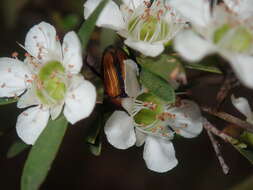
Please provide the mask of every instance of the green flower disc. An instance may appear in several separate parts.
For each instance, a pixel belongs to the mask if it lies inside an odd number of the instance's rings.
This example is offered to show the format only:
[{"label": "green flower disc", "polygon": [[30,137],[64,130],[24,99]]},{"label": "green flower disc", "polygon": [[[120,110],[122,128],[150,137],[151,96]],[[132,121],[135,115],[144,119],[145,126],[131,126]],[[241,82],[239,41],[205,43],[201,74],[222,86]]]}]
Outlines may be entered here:
[{"label": "green flower disc", "polygon": [[40,100],[45,104],[53,104],[60,101],[64,99],[66,91],[66,86],[64,82],[62,81],[62,77],[59,77],[64,75],[65,70],[61,63],[57,61],[51,61],[47,63],[40,70],[38,76],[38,81],[40,81],[42,85],[42,88],[37,88],[36,93]]},{"label": "green flower disc", "polygon": [[151,124],[155,122],[157,120],[157,116],[163,112],[164,108],[165,102],[161,100],[157,97],[154,95],[150,93],[144,93],[140,95],[135,99],[147,104],[149,105],[139,111],[134,117],[135,123],[136,123],[142,126],[146,126]]},{"label": "green flower disc", "polygon": [[[129,32],[133,34],[134,36],[135,30],[138,35],[139,40],[144,41],[150,41],[152,38],[152,41],[155,41],[164,40],[169,33],[169,27],[168,23],[163,20],[158,20],[158,18],[153,16],[151,16],[145,19],[138,17],[136,17],[129,22],[128,27]],[[158,31],[156,30],[160,30],[158,34],[154,34]],[[153,36],[156,35],[156,36],[154,39]],[[136,27],[141,27],[139,28]]]}]

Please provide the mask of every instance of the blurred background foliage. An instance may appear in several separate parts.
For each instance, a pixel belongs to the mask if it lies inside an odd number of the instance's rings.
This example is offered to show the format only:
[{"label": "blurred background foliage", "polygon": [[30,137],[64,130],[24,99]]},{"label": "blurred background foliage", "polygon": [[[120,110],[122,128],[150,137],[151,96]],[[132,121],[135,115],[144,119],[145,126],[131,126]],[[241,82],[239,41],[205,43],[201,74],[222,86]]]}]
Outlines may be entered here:
[{"label": "blurred background foliage", "polygon": [[[175,146],[179,165],[171,171],[164,174],[160,174],[149,171],[145,166],[142,156],[143,149],[134,147],[124,151],[116,149],[109,145],[102,134],[102,152],[99,157],[95,157],[88,151],[91,145],[86,143],[86,137],[94,123],[100,113],[101,106],[97,106],[94,112],[90,118],[80,122],[77,125],[69,127],[59,153],[49,174],[41,189],[49,190],[54,189],[91,189],[150,190],[156,189],[163,190],[171,189],[176,190],[188,189],[195,190],[253,190],[252,165],[228,144],[221,141],[222,152],[227,163],[230,167],[230,172],[226,177],[222,172],[210,142],[205,132],[195,139],[176,139]],[[0,3],[0,57],[10,57],[13,52],[18,52],[21,60],[25,52],[22,48],[18,46],[17,42],[23,44],[26,33],[30,27],[42,21],[46,21],[52,24],[56,27],[60,37],[69,30],[77,30],[83,21],[83,0],[1,0]],[[22,153],[15,157],[9,154],[10,159],[7,159],[7,153],[10,147],[17,139],[15,128],[16,116],[22,111],[17,109],[15,103],[10,105],[0,107],[0,117],[1,121],[0,130],[0,189],[14,190],[19,189],[20,179],[22,170],[28,151]],[[109,45],[116,42],[120,46],[119,37],[115,33],[110,30],[102,29],[97,29],[94,33],[88,48],[89,62],[98,68],[103,50]],[[205,82],[208,76],[202,78],[196,77],[197,84],[192,90],[195,99],[210,105],[214,104],[215,97],[221,83],[212,83],[207,86]],[[245,95],[252,102],[252,92],[242,87],[238,87],[232,91],[237,96]],[[237,116],[242,116],[231,105],[229,99],[222,106]],[[225,126],[225,123],[215,118],[208,118],[212,121],[218,123],[221,128]],[[189,75],[193,77],[201,75],[199,71],[190,71]],[[107,107],[113,107],[109,103]],[[223,80],[216,77],[220,82]],[[85,75],[90,75],[87,71]],[[211,77],[216,76],[213,73]]]}]

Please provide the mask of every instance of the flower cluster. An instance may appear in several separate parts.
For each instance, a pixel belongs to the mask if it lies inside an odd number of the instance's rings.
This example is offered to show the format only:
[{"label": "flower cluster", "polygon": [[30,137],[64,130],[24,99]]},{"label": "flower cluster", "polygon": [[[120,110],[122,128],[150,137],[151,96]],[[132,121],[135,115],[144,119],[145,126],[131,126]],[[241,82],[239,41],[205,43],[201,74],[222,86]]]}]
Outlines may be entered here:
[{"label": "flower cluster", "polygon": [[204,0],[196,0],[192,1],[188,0],[171,0],[171,4],[183,15],[189,20],[192,25],[192,27],[180,33],[175,40],[175,48],[187,61],[197,61],[209,54],[218,53],[223,57],[228,60],[240,80],[247,86],[251,88],[253,87],[253,76],[251,72],[253,68],[252,64],[253,60],[253,29],[252,25],[253,13],[252,7],[253,3],[251,0],[224,0],[224,4],[215,4],[211,10],[210,7],[210,1]]},{"label": "flower cluster", "polygon": [[175,155],[175,151],[171,141],[176,133],[186,138],[193,138],[199,135],[202,130],[202,122],[203,120],[199,108],[196,103],[188,100],[179,100],[174,104],[168,104],[152,94],[142,91],[137,81],[138,70],[135,64],[132,60],[126,60],[125,63],[127,74],[131,77],[126,77],[125,82],[126,86],[125,87],[130,97],[122,99],[122,106],[127,111],[115,111],[107,121],[105,127],[105,133],[109,142],[115,147],[121,149],[126,149],[134,145],[139,146],[143,145],[145,141],[143,157],[149,169],[158,172],[165,172],[174,168],[178,162]]},{"label": "flower cluster", "polygon": [[[124,0],[122,5],[118,6],[114,1],[109,1],[109,2],[104,9],[101,14],[97,22],[97,26],[109,28],[117,31],[122,37],[126,38],[125,44],[134,49],[142,53],[143,55],[155,57],[162,53],[165,45],[169,43],[185,24],[185,19],[171,7],[168,1],[153,1],[155,2],[140,0]],[[90,15],[101,1],[102,0],[88,0],[84,5],[84,15],[87,19]]]},{"label": "flower cluster", "polygon": [[18,116],[16,127],[19,137],[28,144],[33,144],[46,126],[50,117],[54,120],[60,115],[64,106],[63,113],[69,122],[73,124],[80,120],[89,116],[94,107],[96,99],[96,91],[94,86],[88,81],[83,78],[79,73],[82,66],[82,53],[80,41],[74,31],[66,34],[61,45],[59,39],[56,34],[55,28],[51,25],[45,22],[41,22],[30,29],[26,36],[24,48],[27,52],[24,62],[13,58],[0,58],[0,82],[1,88],[0,93],[0,97],[16,97],[21,96],[18,101],[17,108],[23,108],[30,107]]},{"label": "flower cluster", "polygon": [[[158,64],[161,68],[147,66],[152,59],[154,65],[158,59],[152,58],[160,55],[166,63],[175,63],[178,55],[190,62],[196,62],[213,53],[218,53],[229,62],[241,82],[248,87],[253,88],[253,37],[253,0],[223,0],[223,3],[211,5],[211,0],[123,0],[119,6],[114,0],[109,0],[96,21],[96,25],[114,30],[124,39],[124,44],[139,53],[128,52],[114,57],[114,51],[106,58],[108,70],[103,70],[109,84],[104,89],[110,89],[112,93],[117,92],[115,96],[109,98],[117,98],[117,105],[121,108],[115,111],[106,122],[104,131],[110,144],[119,149],[126,149],[132,146],[144,146],[143,157],[148,168],[153,171],[160,172],[166,172],[174,168],[178,163],[172,141],[177,134],[188,139],[196,137],[201,133],[204,121],[199,106],[194,101],[183,98],[177,94],[181,86],[177,79],[181,79],[183,85],[187,83],[183,62],[169,73],[163,71],[163,63]],[[96,103],[96,90],[93,84],[84,78],[81,71],[83,65],[81,43],[76,33],[72,31],[66,34],[61,44],[54,27],[46,22],[41,22],[30,29],[26,36],[23,48],[27,52],[24,59],[0,57],[0,98],[18,98],[17,108],[28,108],[18,116],[16,126],[18,136],[27,144],[34,144],[48,123],[49,119],[56,120],[62,112],[69,123],[74,124],[90,115]],[[253,116],[249,104],[246,99],[232,97],[232,102],[236,108],[246,116],[249,123],[253,123]],[[87,20],[103,0],[87,0],[84,4],[84,16]],[[149,78],[153,86],[158,85],[151,90],[145,82],[139,80],[139,74],[146,69],[153,76]],[[171,89],[174,98],[171,102],[164,98]],[[151,57],[148,64],[145,63],[147,56]],[[173,44],[175,51],[169,47]],[[160,71],[152,71],[153,67]],[[187,91],[187,87],[183,86],[183,90]],[[144,63],[140,63],[143,59]]]}]

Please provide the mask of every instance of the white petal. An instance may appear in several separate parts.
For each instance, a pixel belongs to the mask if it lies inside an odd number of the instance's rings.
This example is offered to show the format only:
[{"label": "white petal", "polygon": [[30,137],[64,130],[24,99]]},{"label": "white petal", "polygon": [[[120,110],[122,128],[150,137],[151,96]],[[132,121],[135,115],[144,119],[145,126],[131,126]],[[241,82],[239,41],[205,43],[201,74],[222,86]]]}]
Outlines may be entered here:
[{"label": "white petal", "polygon": [[137,76],[139,73],[137,64],[133,61],[129,59],[124,61],[126,75],[125,84],[125,90],[128,96],[131,97],[137,97],[137,96],[140,92],[140,86],[138,81]]},{"label": "white petal", "polygon": [[210,43],[204,39],[199,36],[195,33],[192,31],[188,30],[180,33],[176,36],[174,43],[175,49],[180,53],[182,57],[189,61],[198,61],[200,60],[208,54],[209,54],[213,53],[214,49]]},{"label": "white petal", "polygon": [[[118,6],[115,2],[111,1],[109,1],[100,14],[98,19],[96,25],[100,27],[104,27],[112,29],[118,31],[116,30],[120,30],[124,29],[125,25],[123,18],[123,16]],[[86,20],[92,13],[94,11],[101,1],[102,0],[87,0],[84,4],[84,16]]]},{"label": "white petal", "polygon": [[155,57],[162,53],[164,49],[164,47],[163,43],[150,43],[142,41],[136,41],[129,38],[124,41],[124,42],[126,45],[140,52],[144,55],[146,56]]},{"label": "white petal", "polygon": [[122,98],[121,105],[130,115],[131,113],[133,108],[134,100],[133,98]]},{"label": "white petal", "polygon": [[197,104],[192,101],[186,100],[181,100],[181,105],[178,107],[171,108],[167,111],[171,114],[175,114],[175,119],[172,119],[168,121],[168,123],[177,133],[186,138],[193,138],[199,135],[201,132],[203,128],[203,124],[202,123],[203,119],[201,113]]},{"label": "white petal", "polygon": [[67,71],[73,74],[78,74],[80,71],[82,67],[83,62],[82,61],[82,50],[80,41],[78,37],[75,32],[71,31],[73,32],[68,32],[65,36],[63,40],[62,50],[63,54],[63,64]]},{"label": "white petal", "polygon": [[131,117],[124,112],[122,111],[115,111],[107,121],[105,125],[104,129],[107,139],[108,140],[110,144],[119,149],[126,149],[134,145],[136,141],[135,131],[134,130],[133,121]]},{"label": "white petal", "polygon": [[161,172],[166,172],[174,168],[178,163],[178,162],[175,156],[175,151],[172,142],[164,139],[151,136],[147,136],[145,143],[143,156],[145,161],[148,168],[153,171],[163,173]]},{"label": "white petal", "polygon": [[224,0],[225,4],[233,11],[238,14],[241,18],[246,19],[253,16],[253,8],[252,10],[253,5],[253,1],[251,0]]},{"label": "white petal", "polygon": [[38,107],[33,107],[26,110],[18,116],[17,121],[16,128],[18,136],[27,144],[34,144],[37,139],[43,130],[46,126],[48,122],[49,116],[49,111],[46,109],[41,109],[40,106],[36,106]]},{"label": "white petal", "polygon": [[58,38],[56,34],[55,28],[51,25],[45,22],[42,22],[32,27],[28,32],[26,36],[25,43],[25,49],[33,56],[39,60],[43,62],[54,60],[60,61],[62,60],[62,56],[61,45]]},{"label": "white petal", "polygon": [[253,88],[253,73],[252,75],[253,67],[253,56],[243,55],[235,55],[235,56],[231,54],[232,55],[228,55],[224,56],[230,61],[230,63],[234,70],[237,76],[241,81],[243,84],[250,88]]},{"label": "white petal", "polygon": [[26,92],[22,95],[18,101],[17,106],[19,108],[25,108],[33,105],[37,105],[40,104],[40,100],[37,97],[33,89],[28,89],[27,92]]},{"label": "white petal", "polygon": [[60,115],[63,107],[64,103],[60,103],[60,104],[55,106],[51,108],[50,107],[50,111],[51,119],[54,120]]},{"label": "white petal", "polygon": [[31,75],[28,69],[24,64],[24,63],[16,59],[6,58],[0,58],[0,97],[11,97],[18,96],[24,92],[27,87],[26,82],[26,80],[30,79]]},{"label": "white petal", "polygon": [[143,5],[144,7],[144,1],[146,0],[122,0],[125,5],[127,5],[127,7],[133,10],[137,8],[139,5]]},{"label": "white petal", "polygon": [[73,124],[84,118],[88,117],[91,113],[95,105],[96,101],[96,90],[93,84],[82,77],[80,76],[74,76],[71,82],[71,86],[66,95],[64,113],[65,116],[70,123]]},{"label": "white petal", "polygon": [[137,129],[135,129],[136,137],[136,141],[135,145],[139,147],[143,145],[146,139],[146,134],[145,134]]},{"label": "white petal", "polygon": [[233,94],[231,97],[232,104],[236,107],[237,110],[243,114],[246,118],[250,120],[251,118],[252,120],[252,111],[250,107],[249,103],[247,99],[243,97],[235,98]]},{"label": "white petal", "polygon": [[210,4],[209,0],[173,0],[169,1],[172,6],[173,7],[177,9],[184,17],[194,24],[198,26],[202,26],[202,27],[206,26],[209,22],[211,17],[210,10]]}]

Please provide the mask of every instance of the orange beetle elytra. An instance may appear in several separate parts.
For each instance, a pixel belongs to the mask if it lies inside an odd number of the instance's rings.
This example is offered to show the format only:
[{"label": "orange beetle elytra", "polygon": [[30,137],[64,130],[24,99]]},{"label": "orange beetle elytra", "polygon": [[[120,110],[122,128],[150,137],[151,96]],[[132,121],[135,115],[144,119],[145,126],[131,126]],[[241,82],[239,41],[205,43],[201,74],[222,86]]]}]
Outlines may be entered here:
[{"label": "orange beetle elytra", "polygon": [[121,103],[121,98],[126,97],[127,97],[127,95],[125,91],[124,78],[125,80],[125,69],[124,60],[128,59],[128,55],[120,48],[116,48],[112,46],[108,46],[110,47],[106,48],[103,54],[102,61],[102,70],[104,82],[105,93],[108,95],[112,102],[116,104],[116,105],[120,105]]}]

